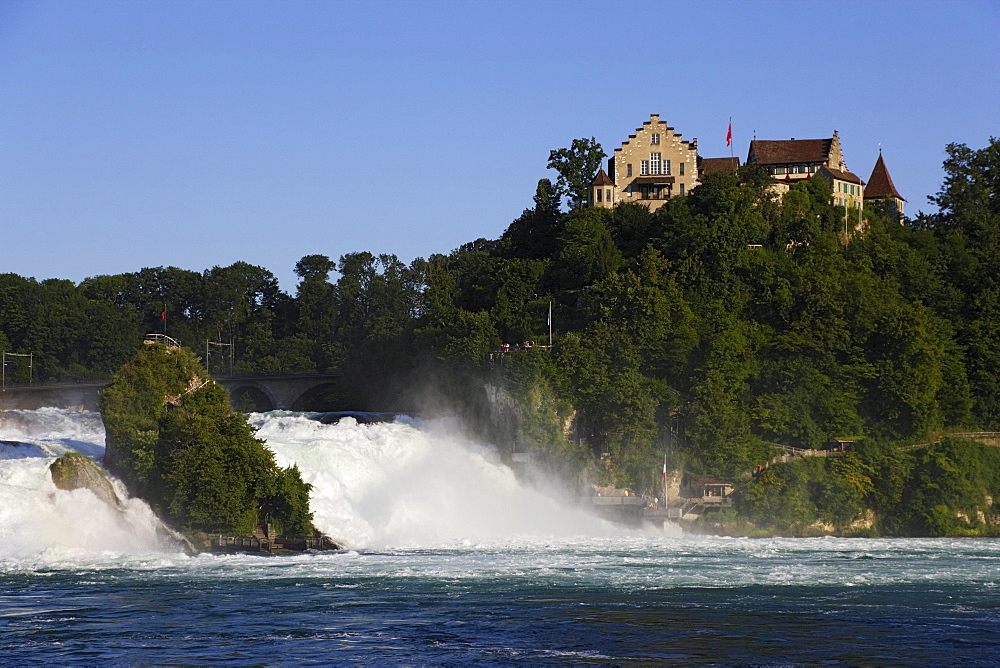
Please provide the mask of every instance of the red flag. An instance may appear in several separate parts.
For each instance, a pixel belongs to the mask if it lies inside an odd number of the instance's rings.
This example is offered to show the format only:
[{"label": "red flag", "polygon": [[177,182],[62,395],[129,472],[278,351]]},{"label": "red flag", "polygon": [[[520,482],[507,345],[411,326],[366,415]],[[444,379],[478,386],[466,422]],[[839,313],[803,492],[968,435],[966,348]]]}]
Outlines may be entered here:
[{"label": "red flag", "polygon": [[665,454],[664,456],[663,469],[663,478],[666,479],[667,475],[666,456]]},{"label": "red flag", "polygon": [[160,316],[160,321],[165,321],[167,316],[167,312],[165,307]]},{"label": "red flag", "polygon": [[732,132],[731,121],[730,121],[727,132],[726,140],[727,144],[726,143],[727,147],[731,146],[732,136]]}]

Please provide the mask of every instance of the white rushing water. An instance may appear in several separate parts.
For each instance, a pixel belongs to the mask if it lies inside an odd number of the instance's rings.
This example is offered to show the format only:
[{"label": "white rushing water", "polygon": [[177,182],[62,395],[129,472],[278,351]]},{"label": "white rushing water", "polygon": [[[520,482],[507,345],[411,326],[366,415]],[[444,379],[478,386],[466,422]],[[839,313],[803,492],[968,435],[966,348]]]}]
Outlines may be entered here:
[{"label": "white rushing water", "polygon": [[518,540],[527,537],[603,536],[620,530],[585,513],[581,509],[521,484],[490,448],[468,442],[459,436],[454,420],[425,421],[400,418],[396,422],[361,424],[348,416],[329,426],[299,414],[266,413],[252,416],[252,421],[283,467],[297,463],[305,480],[314,486],[312,497],[316,527],[352,547],[432,547]]},{"label": "white rushing water", "polygon": [[155,518],[144,503],[130,499],[123,510],[111,509],[87,490],[63,491],[54,487],[47,471],[56,454],[73,449],[98,459],[103,455],[104,431],[98,414],[46,409],[0,412],[0,574],[111,571],[155,578],[190,577],[207,581],[241,580],[358,578],[366,582],[393,578],[478,582],[516,581],[526,586],[596,586],[635,592],[683,587],[810,586],[865,587],[879,585],[931,587],[969,585],[995,592],[1000,582],[1000,541],[951,539],[738,539],[684,535],[673,526],[664,531],[634,531],[596,519],[578,508],[521,484],[489,448],[464,441],[449,420],[361,424],[348,417],[330,426],[294,413],[257,414],[250,417],[281,465],[298,464],[305,480],[313,484],[312,502],[318,527],[353,548],[345,552],[295,555],[277,559],[254,555],[188,555],[157,537]]},{"label": "white rushing water", "polygon": [[56,488],[49,474],[49,466],[57,456],[73,451],[97,458],[104,455],[104,430],[99,414],[47,408],[34,411],[0,411],[0,557],[21,559],[30,558],[49,563],[73,562],[92,557],[147,554],[163,548],[156,532],[158,521],[146,504],[136,499],[128,499],[121,484],[117,485],[119,496],[126,500],[122,509],[110,507],[86,489],[67,491]]},{"label": "white rushing water", "polygon": [[[520,483],[491,449],[459,438],[454,420],[421,421],[403,417],[392,423],[359,424],[354,418],[345,418],[336,424],[323,424],[302,414],[276,412],[251,415],[251,420],[282,466],[297,464],[305,480],[313,485],[312,502],[317,528],[353,548],[414,548],[514,544],[580,536],[600,537],[620,534],[623,530]],[[99,414],[56,409],[0,412],[0,556],[47,554],[57,561],[67,551],[135,555],[177,548],[161,545],[155,534],[155,520],[145,503],[131,499],[123,510],[109,508],[87,490],[61,491],[52,484],[47,468],[57,456],[73,450],[100,460],[104,451],[104,430]]]}]

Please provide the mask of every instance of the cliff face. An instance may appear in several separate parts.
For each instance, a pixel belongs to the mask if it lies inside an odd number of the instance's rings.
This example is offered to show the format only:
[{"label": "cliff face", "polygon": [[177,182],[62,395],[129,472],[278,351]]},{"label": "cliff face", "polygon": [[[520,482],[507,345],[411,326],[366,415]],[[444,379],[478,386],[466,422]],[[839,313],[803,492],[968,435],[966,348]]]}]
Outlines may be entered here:
[{"label": "cliff face", "polygon": [[498,446],[503,454],[508,455],[516,450],[518,445],[522,439],[523,423],[523,411],[517,400],[501,387],[491,384],[485,384],[484,389],[486,396],[490,422],[496,438]]}]

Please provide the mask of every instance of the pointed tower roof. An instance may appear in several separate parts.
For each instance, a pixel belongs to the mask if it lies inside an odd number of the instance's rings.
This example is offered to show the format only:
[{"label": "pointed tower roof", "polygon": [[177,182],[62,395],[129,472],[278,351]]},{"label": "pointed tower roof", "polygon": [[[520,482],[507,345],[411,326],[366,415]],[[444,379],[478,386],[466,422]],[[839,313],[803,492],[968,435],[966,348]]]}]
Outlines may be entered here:
[{"label": "pointed tower roof", "polygon": [[882,199],[887,196],[893,197],[903,201],[907,201],[897,191],[886,167],[880,151],[879,156],[875,165],[864,192],[864,199]]},{"label": "pointed tower roof", "polygon": [[614,183],[606,173],[602,167],[597,174],[592,182],[591,186],[603,186],[614,185]]}]

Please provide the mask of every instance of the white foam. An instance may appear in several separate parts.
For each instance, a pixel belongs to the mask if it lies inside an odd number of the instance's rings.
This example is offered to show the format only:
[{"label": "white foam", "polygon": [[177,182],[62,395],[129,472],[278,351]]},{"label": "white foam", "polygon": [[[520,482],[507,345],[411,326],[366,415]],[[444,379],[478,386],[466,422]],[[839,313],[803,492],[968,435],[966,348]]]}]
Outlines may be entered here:
[{"label": "white foam", "polygon": [[59,563],[69,560],[78,560],[85,555],[104,555],[143,554],[162,549],[156,533],[157,520],[146,504],[134,499],[126,501],[122,509],[110,507],[89,490],[83,489],[68,491],[55,488],[48,471],[53,458],[31,458],[4,461],[0,467],[0,558],[21,561],[27,560],[36,565]]},{"label": "white foam", "polygon": [[313,485],[312,504],[318,528],[353,547],[418,547],[517,542],[521,537],[590,535],[597,537],[622,530],[521,484],[490,448],[468,442],[456,434],[454,423],[448,420],[361,424],[349,417],[327,426],[301,415],[275,413],[252,415],[252,420],[282,466],[297,463],[305,480]]}]

